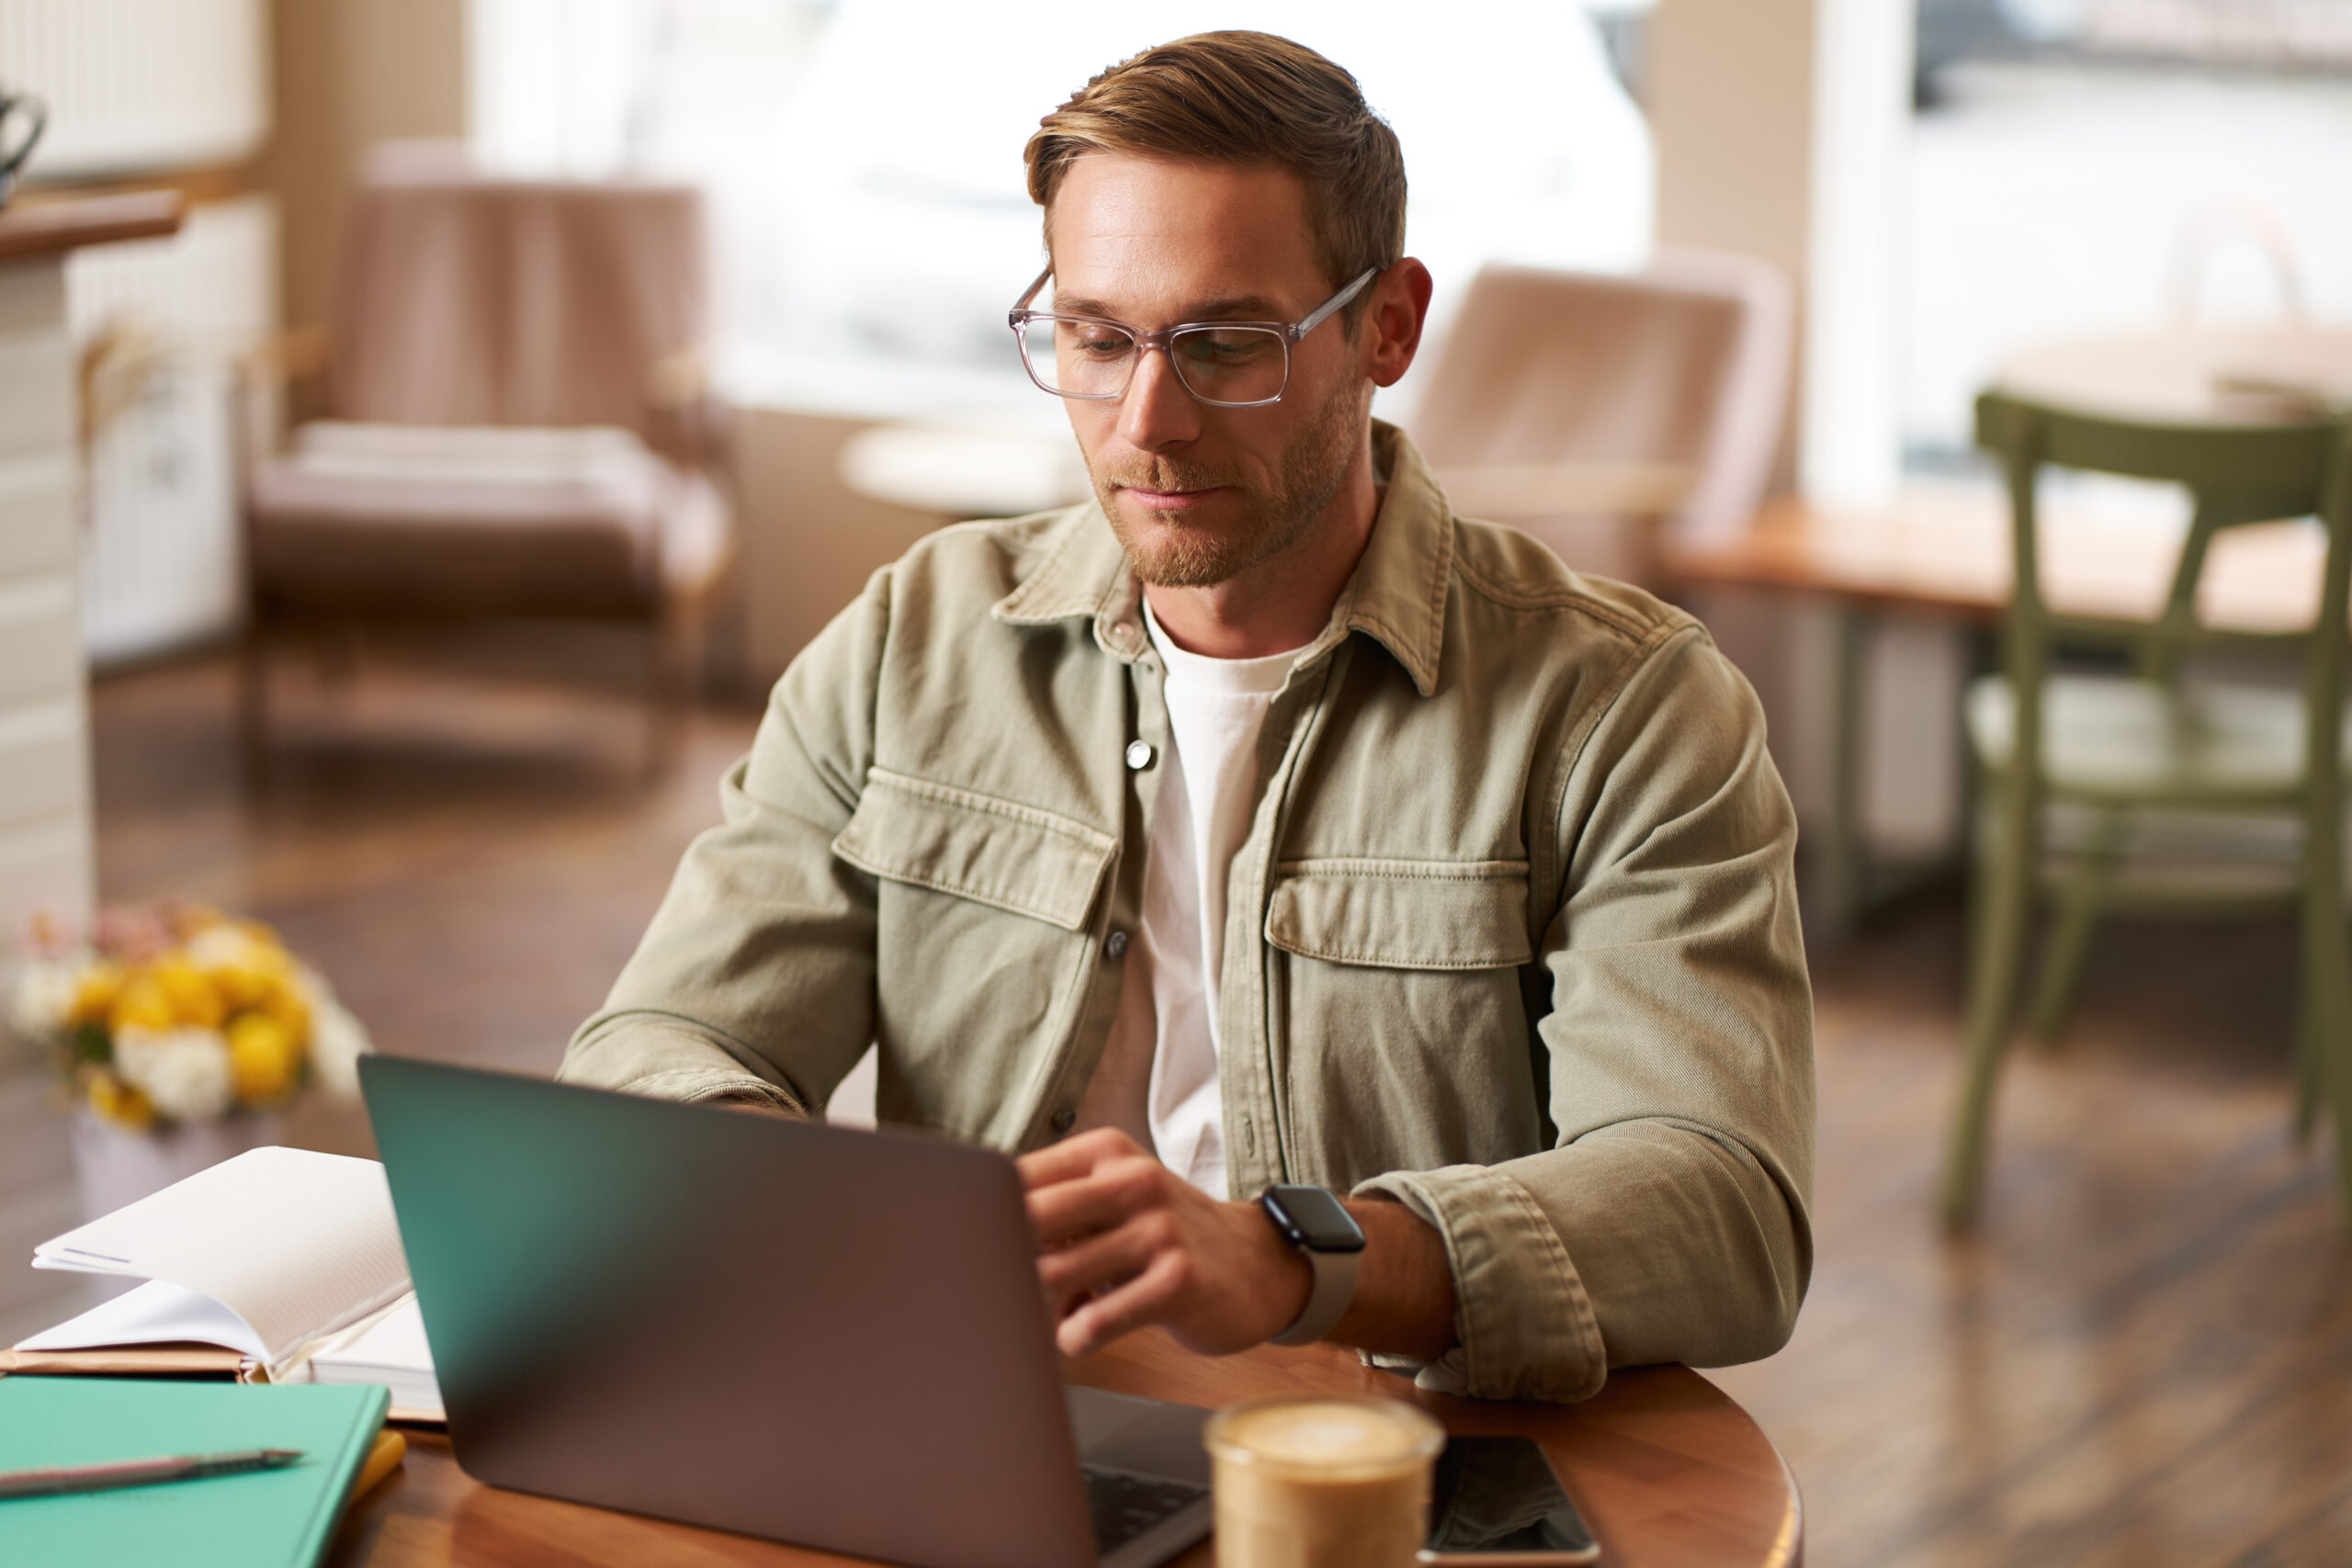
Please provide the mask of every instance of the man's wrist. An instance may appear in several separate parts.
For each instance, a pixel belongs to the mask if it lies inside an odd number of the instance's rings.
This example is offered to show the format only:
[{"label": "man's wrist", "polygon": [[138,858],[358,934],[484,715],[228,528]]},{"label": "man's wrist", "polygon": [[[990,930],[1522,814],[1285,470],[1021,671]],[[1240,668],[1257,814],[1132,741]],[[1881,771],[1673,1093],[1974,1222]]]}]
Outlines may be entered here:
[{"label": "man's wrist", "polygon": [[1280,1184],[1269,1188],[1260,1200],[1261,1210],[1279,1237],[1307,1268],[1311,1287],[1300,1311],[1272,1336],[1272,1344],[1298,1347],[1322,1339],[1340,1323],[1354,1297],[1367,1237],[1337,1196],[1320,1186]]},{"label": "man's wrist", "polygon": [[1363,1350],[1431,1361],[1454,1344],[1455,1285],[1443,1237],[1404,1203],[1377,1193],[1345,1203],[1368,1239],[1356,1298],[1326,1338]]},{"label": "man's wrist", "polygon": [[1245,1201],[1235,1204],[1245,1224],[1257,1238],[1256,1246],[1266,1260],[1261,1276],[1271,1282],[1264,1298],[1271,1319],[1258,1337],[1268,1342],[1299,1318],[1313,1294],[1314,1274],[1312,1264],[1274,1228],[1260,1202]]}]

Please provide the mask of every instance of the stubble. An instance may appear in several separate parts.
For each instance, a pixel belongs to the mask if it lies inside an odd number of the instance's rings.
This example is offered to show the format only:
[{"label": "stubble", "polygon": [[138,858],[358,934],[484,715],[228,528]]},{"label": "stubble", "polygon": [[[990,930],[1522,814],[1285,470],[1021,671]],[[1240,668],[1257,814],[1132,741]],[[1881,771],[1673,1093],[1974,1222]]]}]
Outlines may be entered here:
[{"label": "stubble", "polygon": [[[1135,468],[1092,474],[1098,499],[1137,578],[1148,586],[1198,589],[1221,584],[1284,552],[1310,534],[1342,484],[1362,428],[1363,396],[1351,387],[1336,390],[1282,458],[1275,489],[1249,491],[1232,475],[1159,454]],[[1113,502],[1116,490],[1124,486],[1174,491],[1232,485],[1249,499],[1240,521],[1213,529],[1174,521],[1163,524],[1148,538],[1140,536]]]}]

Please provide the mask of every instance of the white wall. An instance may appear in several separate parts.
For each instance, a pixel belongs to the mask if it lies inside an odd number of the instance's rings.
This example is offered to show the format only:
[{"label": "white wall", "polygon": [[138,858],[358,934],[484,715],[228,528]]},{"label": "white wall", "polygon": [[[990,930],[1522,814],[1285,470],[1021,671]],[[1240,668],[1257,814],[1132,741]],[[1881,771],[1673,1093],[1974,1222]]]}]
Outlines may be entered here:
[{"label": "white wall", "polygon": [[[1899,335],[1913,11],[1903,0],[1662,0],[1651,24],[1648,103],[1658,158],[1658,243],[1738,250],[1774,261],[1797,284],[1801,347],[1778,485],[1817,503],[1870,508],[1891,501],[1901,468],[1901,344]],[[1864,824],[1883,848],[1934,848],[1956,831],[1959,753],[1953,723],[1962,664],[1957,633],[1920,621],[1876,632],[1864,646]],[[1697,604],[1720,643],[1757,686],[1771,728],[1772,748],[1809,836],[1820,834],[1831,805],[1836,629],[1826,611],[1780,593],[1715,592]]]}]

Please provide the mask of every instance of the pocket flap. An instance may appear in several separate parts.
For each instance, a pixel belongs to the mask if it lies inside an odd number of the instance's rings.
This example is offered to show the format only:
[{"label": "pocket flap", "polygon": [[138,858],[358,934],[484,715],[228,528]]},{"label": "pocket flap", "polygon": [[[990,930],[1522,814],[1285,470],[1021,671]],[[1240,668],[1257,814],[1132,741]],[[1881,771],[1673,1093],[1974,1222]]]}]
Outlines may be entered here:
[{"label": "pocket flap", "polygon": [[1456,970],[1517,967],[1534,955],[1526,923],[1529,871],[1526,862],[1426,862],[1350,859],[1291,863],[1273,890],[1267,923],[1268,941],[1292,953],[1336,963],[1382,967]]},{"label": "pocket flap", "polygon": [[832,843],[832,852],[845,862],[885,878],[928,887],[1077,931],[1084,925],[1117,845],[1114,838],[1055,813],[875,767],[849,823]]}]

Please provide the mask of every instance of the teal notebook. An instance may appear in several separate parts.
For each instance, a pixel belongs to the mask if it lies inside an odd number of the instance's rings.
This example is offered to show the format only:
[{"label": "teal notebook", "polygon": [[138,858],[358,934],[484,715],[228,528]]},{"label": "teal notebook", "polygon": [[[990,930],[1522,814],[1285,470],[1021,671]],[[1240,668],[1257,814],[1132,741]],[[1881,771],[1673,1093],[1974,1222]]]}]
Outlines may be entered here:
[{"label": "teal notebook", "polygon": [[0,1500],[0,1563],[11,1568],[306,1568],[319,1560],[333,1537],[349,1487],[382,1425],[390,1396],[383,1386],[250,1385],[126,1379],[17,1376],[0,1378],[0,1471],[262,1448],[300,1449],[306,1459],[283,1469],[78,1495]]}]

